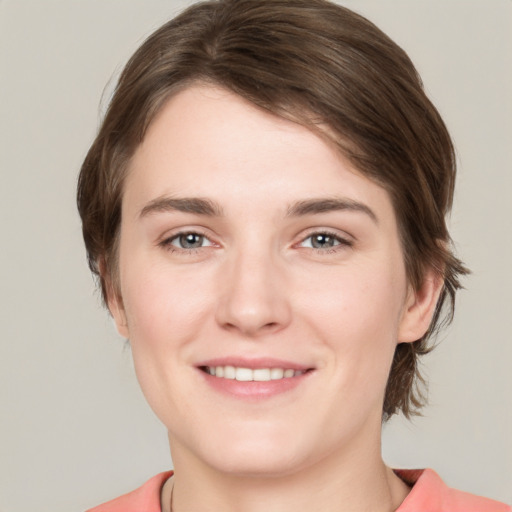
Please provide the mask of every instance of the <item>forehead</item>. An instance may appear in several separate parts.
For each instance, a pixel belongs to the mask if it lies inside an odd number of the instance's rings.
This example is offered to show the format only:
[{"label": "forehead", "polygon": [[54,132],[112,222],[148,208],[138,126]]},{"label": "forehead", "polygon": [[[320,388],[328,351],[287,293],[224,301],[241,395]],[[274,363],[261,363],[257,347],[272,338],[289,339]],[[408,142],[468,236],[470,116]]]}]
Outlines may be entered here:
[{"label": "forehead", "polygon": [[163,157],[192,166],[201,160],[200,165],[204,168],[204,157],[208,157],[209,161],[208,167],[213,170],[219,163],[223,168],[236,160],[241,164],[240,172],[258,158],[257,165],[262,165],[265,159],[271,166],[271,158],[278,155],[282,158],[287,151],[292,160],[298,156],[319,161],[329,159],[343,160],[341,154],[327,148],[327,138],[322,139],[303,126],[258,108],[241,97],[220,87],[197,84],[179,92],[169,99],[152,122],[142,143],[137,150],[131,168],[136,168],[141,159],[146,164],[160,164]]},{"label": "forehead", "polygon": [[355,201],[375,203],[393,216],[388,195],[384,189],[362,175],[324,138],[301,125],[265,112],[238,96],[219,87],[195,85],[180,92],[170,98],[153,121],[132,160],[126,184],[123,202],[143,208],[144,203],[163,195],[174,195],[192,197],[208,197],[228,205],[236,200],[266,209],[279,202],[284,209],[289,203],[314,197],[344,196]]}]

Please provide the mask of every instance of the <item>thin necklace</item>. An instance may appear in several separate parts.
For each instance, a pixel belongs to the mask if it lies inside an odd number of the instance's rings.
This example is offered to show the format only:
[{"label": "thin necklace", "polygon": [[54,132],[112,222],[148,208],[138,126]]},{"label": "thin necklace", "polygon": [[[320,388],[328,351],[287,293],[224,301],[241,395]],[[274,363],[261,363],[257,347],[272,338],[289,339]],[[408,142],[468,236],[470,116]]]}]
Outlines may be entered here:
[{"label": "thin necklace", "polygon": [[170,498],[170,512],[173,512],[173,500],[174,482],[174,478],[173,480],[171,489]]}]

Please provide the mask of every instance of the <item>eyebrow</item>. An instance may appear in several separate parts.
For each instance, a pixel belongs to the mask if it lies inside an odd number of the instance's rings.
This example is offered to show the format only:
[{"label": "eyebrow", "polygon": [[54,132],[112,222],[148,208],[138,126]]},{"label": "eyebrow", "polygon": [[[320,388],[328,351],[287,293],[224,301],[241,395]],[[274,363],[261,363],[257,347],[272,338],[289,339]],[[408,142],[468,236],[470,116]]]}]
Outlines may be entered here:
[{"label": "eyebrow", "polygon": [[302,216],[312,214],[320,214],[335,211],[347,211],[360,212],[367,215],[378,225],[378,217],[370,207],[363,203],[347,198],[318,198],[299,201],[288,207],[287,214],[288,217]]},{"label": "eyebrow", "polygon": [[[141,209],[139,217],[145,217],[153,213],[177,211],[213,217],[220,217],[224,215],[222,208],[219,204],[209,199],[201,198],[175,198],[166,196],[162,196],[152,200]],[[378,224],[378,219],[373,210],[363,203],[347,198],[318,198],[298,201],[289,206],[286,213],[286,217],[295,217],[313,214],[320,214],[335,211],[351,211],[364,213],[370,217],[374,222]]]},{"label": "eyebrow", "polygon": [[207,216],[222,216],[223,214],[222,208],[216,203],[208,199],[200,198],[172,198],[174,197],[163,196],[152,200],[144,206],[140,212],[139,217],[145,217],[153,213],[162,212],[167,212],[176,211]]}]

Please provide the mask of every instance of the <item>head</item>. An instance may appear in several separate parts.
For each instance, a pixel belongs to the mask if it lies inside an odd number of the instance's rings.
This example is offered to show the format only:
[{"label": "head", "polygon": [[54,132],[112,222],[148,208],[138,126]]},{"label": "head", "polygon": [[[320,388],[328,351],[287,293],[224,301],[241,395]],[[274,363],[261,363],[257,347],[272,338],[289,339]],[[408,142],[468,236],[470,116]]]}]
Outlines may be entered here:
[{"label": "head", "polygon": [[440,115],[424,93],[420,78],[406,53],[370,22],[347,9],[322,0],[211,0],[194,5],[153,33],[126,64],[98,134],[83,164],[78,185],[78,203],[90,268],[98,276],[105,304],[112,304],[112,296],[122,305],[119,264],[123,196],[133,158],[153,123],[170,99],[194,86],[203,85],[227,91],[263,112],[301,125],[317,135],[338,152],[359,173],[386,191],[390,199],[396,219],[407,281],[412,290],[420,290],[426,278],[434,276],[443,284],[429,327],[416,341],[396,344],[383,404],[383,418],[401,411],[407,416],[418,411],[424,403],[418,366],[419,358],[430,351],[432,335],[445,319],[451,319],[460,275],[467,271],[453,254],[445,220],[452,203],[455,175],[455,160],[452,142]]}]

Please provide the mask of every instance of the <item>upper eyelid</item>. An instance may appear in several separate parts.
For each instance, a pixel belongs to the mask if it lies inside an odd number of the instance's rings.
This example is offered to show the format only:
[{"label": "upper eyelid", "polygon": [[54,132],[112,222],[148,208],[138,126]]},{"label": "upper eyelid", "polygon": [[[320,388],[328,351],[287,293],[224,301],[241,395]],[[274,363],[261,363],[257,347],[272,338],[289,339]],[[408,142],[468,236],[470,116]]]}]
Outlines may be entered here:
[{"label": "upper eyelid", "polygon": [[345,231],[341,231],[336,229],[322,228],[312,228],[304,231],[307,231],[298,237],[300,242],[305,240],[315,235],[319,234],[323,234],[331,236],[337,239],[343,240],[349,242],[355,242],[356,237]]},{"label": "upper eyelid", "polygon": [[178,228],[175,230],[171,230],[167,231],[157,239],[157,244],[167,242],[175,239],[182,235],[191,234],[196,234],[203,237],[207,239],[213,243],[212,236],[207,234],[206,230],[201,229],[203,228],[193,227],[195,228],[188,228],[184,229],[182,228]]},{"label": "upper eyelid", "polygon": [[[302,231],[303,232],[295,237],[295,241],[291,243],[292,246],[300,244],[312,236],[319,234],[324,234],[345,242],[352,244],[356,241],[355,237],[347,232],[332,228],[313,227]],[[200,227],[192,227],[190,228],[179,228],[175,231],[171,229],[171,233],[168,232],[157,239],[156,245],[164,245],[168,244],[180,236],[187,234],[196,234],[205,238],[212,244],[215,246],[221,245],[212,235],[207,233],[208,230]]]},{"label": "upper eyelid", "polygon": [[[194,230],[181,230],[167,236],[164,236],[156,242],[157,246],[167,251],[175,253],[181,253],[182,255],[191,254],[203,249],[209,249],[213,247],[219,247],[219,244],[214,241],[210,237],[196,229]],[[176,245],[174,243],[181,235],[194,234],[208,240],[209,244],[204,246],[187,248]]]},{"label": "upper eyelid", "polygon": [[159,248],[171,252],[185,254],[189,254],[195,251],[203,249],[210,248],[216,245],[211,239],[205,236],[198,232],[193,232],[200,236],[204,236],[210,243],[210,245],[191,248],[184,248],[174,244],[175,240],[180,236],[187,233],[192,233],[192,231],[186,231],[184,232],[178,232],[169,236],[165,236],[158,240],[157,240],[155,245]]},{"label": "upper eyelid", "polygon": [[[330,235],[329,233],[317,233],[319,234],[323,234],[327,235],[332,238],[337,242],[337,244],[331,247],[328,248],[332,249],[341,246],[351,247],[355,244],[354,243],[353,241],[343,237]],[[299,245],[299,246],[303,244],[308,240],[312,238],[315,234],[314,234],[304,238],[296,244],[294,245]],[[311,249],[318,250],[325,250],[321,248],[316,248],[314,247]]]}]

